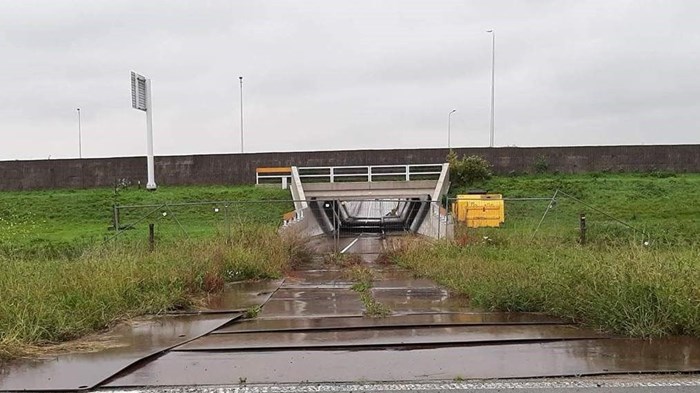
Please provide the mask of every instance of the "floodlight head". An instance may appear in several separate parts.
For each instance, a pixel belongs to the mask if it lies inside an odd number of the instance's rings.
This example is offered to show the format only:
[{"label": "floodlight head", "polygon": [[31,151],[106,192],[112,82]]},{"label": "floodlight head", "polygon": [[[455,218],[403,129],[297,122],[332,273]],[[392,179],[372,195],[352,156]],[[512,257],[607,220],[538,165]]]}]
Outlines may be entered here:
[{"label": "floodlight head", "polygon": [[132,71],[131,74],[131,83],[132,103],[132,107],[137,110],[148,111],[147,105],[146,78],[143,76]]}]

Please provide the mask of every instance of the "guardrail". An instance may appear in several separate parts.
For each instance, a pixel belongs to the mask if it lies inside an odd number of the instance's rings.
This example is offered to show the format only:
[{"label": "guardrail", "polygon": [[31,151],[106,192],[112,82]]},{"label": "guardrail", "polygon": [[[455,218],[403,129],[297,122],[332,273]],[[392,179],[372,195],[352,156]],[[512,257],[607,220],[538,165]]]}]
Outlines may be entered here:
[{"label": "guardrail", "polygon": [[291,180],[291,174],[292,170],[291,167],[263,167],[259,168],[256,168],[256,185],[267,184],[274,184],[276,185],[281,183],[282,189],[287,189],[289,184]]},{"label": "guardrail", "polygon": [[[435,179],[440,176],[443,164],[407,164],[405,165],[388,165],[354,166],[305,167],[297,167],[301,181],[316,182],[340,182],[357,181],[370,182],[392,180],[402,180],[406,181],[422,179]],[[272,168],[256,168],[256,184],[281,184],[285,190],[291,179],[291,167],[274,167]]]}]

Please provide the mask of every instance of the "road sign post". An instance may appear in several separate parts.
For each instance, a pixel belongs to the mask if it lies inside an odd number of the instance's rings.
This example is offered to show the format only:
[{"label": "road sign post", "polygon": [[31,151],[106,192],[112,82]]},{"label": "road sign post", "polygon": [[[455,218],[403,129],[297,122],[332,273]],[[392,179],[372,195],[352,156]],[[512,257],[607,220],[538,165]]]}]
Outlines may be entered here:
[{"label": "road sign post", "polygon": [[152,126],[152,106],[151,81],[143,76],[131,71],[132,108],[146,112],[147,118],[147,173],[148,175],[146,187],[149,190],[155,190],[157,187],[155,182],[154,167],[153,139]]}]

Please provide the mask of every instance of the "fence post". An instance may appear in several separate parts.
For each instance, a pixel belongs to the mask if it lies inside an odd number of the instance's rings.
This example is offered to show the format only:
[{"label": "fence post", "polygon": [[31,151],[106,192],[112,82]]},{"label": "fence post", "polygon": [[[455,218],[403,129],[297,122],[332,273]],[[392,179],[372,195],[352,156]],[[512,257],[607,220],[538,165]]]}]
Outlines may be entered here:
[{"label": "fence post", "polygon": [[579,241],[581,245],[585,245],[586,243],[586,229],[587,231],[586,222],[586,217],[585,213],[580,213],[580,218],[579,216],[580,222],[580,228]]},{"label": "fence post", "polygon": [[149,249],[150,251],[154,251],[155,242],[154,233],[154,225],[155,224],[151,223],[149,225]]},{"label": "fence post", "polygon": [[119,208],[115,203],[113,206],[113,222],[115,233],[116,234],[120,233],[119,232]]},{"label": "fence post", "polygon": [[230,245],[231,243],[231,229],[228,211],[228,204],[224,204],[224,210],[225,224],[227,228],[227,237],[226,244]]}]

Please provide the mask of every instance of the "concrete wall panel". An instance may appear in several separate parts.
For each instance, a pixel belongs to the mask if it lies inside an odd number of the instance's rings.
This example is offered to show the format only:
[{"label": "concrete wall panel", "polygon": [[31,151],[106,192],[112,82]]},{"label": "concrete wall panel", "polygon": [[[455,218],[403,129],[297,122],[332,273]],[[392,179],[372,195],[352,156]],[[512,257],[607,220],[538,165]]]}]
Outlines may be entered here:
[{"label": "concrete wall panel", "polygon": [[[205,155],[171,156],[160,156],[155,158],[156,182],[161,185],[230,184],[250,184],[255,182],[255,168],[267,166],[330,166],[359,165],[434,164],[444,162],[448,149],[397,149],[393,150],[356,150]],[[644,172],[657,170],[679,172],[700,172],[700,145],[651,145],[647,146],[595,146],[518,148],[514,147],[492,148],[471,148],[455,149],[459,155],[480,155],[493,164],[495,172],[500,174],[533,172],[535,163],[540,158],[548,162],[549,170],[564,173],[599,172]],[[117,157],[117,158],[10,161],[0,161],[0,190],[22,190],[56,188],[79,188],[111,186],[121,179],[146,184],[146,157]]]}]

